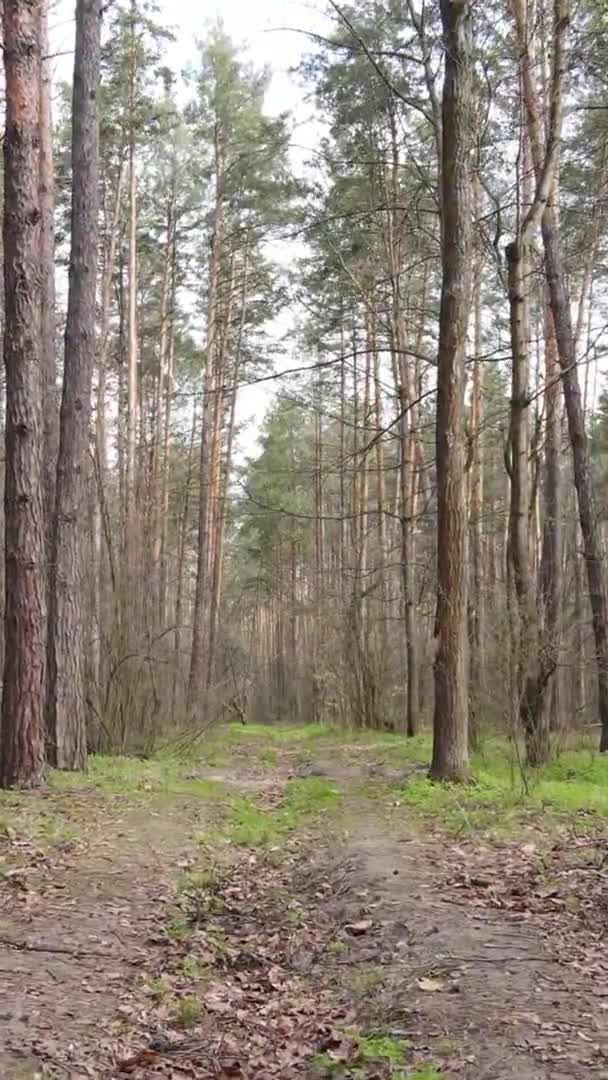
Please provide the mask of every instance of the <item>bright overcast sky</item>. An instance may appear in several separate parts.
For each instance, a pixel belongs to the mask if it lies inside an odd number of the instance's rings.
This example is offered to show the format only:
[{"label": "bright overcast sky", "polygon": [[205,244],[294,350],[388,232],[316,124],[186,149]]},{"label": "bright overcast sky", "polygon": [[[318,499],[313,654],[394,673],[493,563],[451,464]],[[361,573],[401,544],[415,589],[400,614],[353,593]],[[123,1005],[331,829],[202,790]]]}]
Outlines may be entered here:
[{"label": "bright overcast sky", "polygon": [[[318,127],[312,119],[312,105],[304,101],[303,88],[289,70],[297,65],[312,43],[306,32],[322,32],[327,29],[324,0],[223,0],[207,3],[200,0],[159,0],[158,20],[174,32],[176,40],[167,46],[166,61],[179,74],[196,58],[196,40],[204,37],[207,26],[220,17],[235,43],[243,46],[256,66],[268,65],[272,71],[272,81],[266,103],[267,110],[272,114],[287,110],[293,114],[292,160],[297,170],[309,157],[318,136]],[[57,80],[71,80],[73,60],[75,0],[58,0],[49,19],[52,53],[56,55],[55,76]],[[253,448],[260,422],[276,384],[263,384],[241,392],[239,406],[239,421],[252,421],[241,439],[242,449],[249,453]],[[276,331],[282,336],[289,327],[289,317],[286,312],[276,325]],[[276,251],[275,255],[286,257],[288,253]]]},{"label": "bright overcast sky", "polygon": [[[178,71],[186,67],[196,54],[195,40],[204,36],[207,23],[221,17],[229,33],[237,43],[244,45],[256,63],[272,67],[274,77],[268,101],[269,111],[276,112],[285,109],[300,110],[301,94],[296,81],[287,72],[298,62],[309,43],[305,31],[319,31],[324,25],[323,0],[221,0],[207,3],[203,0],[160,0],[158,19],[174,31],[177,40],[168,49],[168,64]],[[70,51],[73,47],[74,25],[74,0],[58,0],[50,19],[53,51],[68,53],[57,60],[57,77],[68,78],[71,67]]]}]

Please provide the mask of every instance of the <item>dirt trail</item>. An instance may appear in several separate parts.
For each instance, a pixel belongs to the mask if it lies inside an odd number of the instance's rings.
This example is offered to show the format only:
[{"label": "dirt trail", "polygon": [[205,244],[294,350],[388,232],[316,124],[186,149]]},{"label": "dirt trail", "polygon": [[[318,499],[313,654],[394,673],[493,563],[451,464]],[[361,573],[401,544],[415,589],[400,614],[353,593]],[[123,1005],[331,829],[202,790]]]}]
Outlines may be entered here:
[{"label": "dirt trail", "polygon": [[182,799],[144,807],[131,805],[127,798],[99,799],[93,791],[80,795],[50,797],[47,801],[61,806],[70,798],[88,818],[87,837],[49,859],[35,853],[25,878],[10,877],[0,897],[0,1025],[0,1076],[5,1080],[40,1076],[101,1076],[98,1063],[122,1029],[129,1013],[128,992],[146,955],[146,944],[157,932],[163,909],[173,893],[180,862],[192,846],[187,841],[200,817],[199,804]]},{"label": "dirt trail", "polygon": [[392,839],[376,825],[367,821],[361,834],[350,845],[350,853],[358,856],[361,878],[369,892],[370,904],[388,960],[384,1009],[387,1018],[392,1008],[402,1006],[408,1036],[419,1049],[429,1048],[435,1059],[458,1065],[457,1075],[475,1080],[570,1080],[597,1074],[608,1078],[608,1017],[605,1009],[606,981],[564,965],[546,940],[546,929],[501,911],[468,906],[444,888],[446,852],[438,840],[426,843],[416,838]]},{"label": "dirt trail", "polygon": [[[128,798],[105,799],[92,792],[55,797],[76,802],[89,823],[86,838],[53,862],[33,859],[25,887],[17,876],[0,884],[0,1077],[4,1080],[50,1077],[82,1078],[227,1077],[262,1080],[268,1077],[406,1077],[419,1063],[433,1063],[446,1077],[467,1080],[582,1080],[592,1075],[608,1080],[608,973],[601,957],[586,971],[579,952],[556,947],[563,929],[561,922],[498,909],[450,886],[462,854],[458,845],[409,827],[404,814],[371,797],[348,797],[358,769],[321,757],[298,771],[328,777],[344,791],[348,809],[335,825],[304,829],[285,844],[278,869],[262,855],[244,853],[234,875],[218,883],[219,906],[212,897],[191,943],[167,943],[165,931],[180,874],[193,858],[193,833],[208,820],[209,808],[192,797],[174,797],[133,805]],[[141,996],[142,973],[167,974],[176,993],[203,1001],[197,1046],[205,1045],[205,1066],[159,1053],[155,1032],[170,1027],[167,1008]],[[381,1062],[366,1069],[340,1035],[341,1023],[408,1041],[408,1061],[395,1072]],[[272,773],[250,781],[262,800],[298,769],[285,753]],[[212,965],[212,983],[184,980],[185,959],[192,968]],[[313,1049],[329,1054],[328,1072],[310,1062]],[[220,1055],[235,1046],[233,1065]],[[214,1038],[218,1057],[212,1062],[208,1048]],[[270,1065],[270,1039],[277,1050]],[[365,762],[359,774],[371,776]]]}]

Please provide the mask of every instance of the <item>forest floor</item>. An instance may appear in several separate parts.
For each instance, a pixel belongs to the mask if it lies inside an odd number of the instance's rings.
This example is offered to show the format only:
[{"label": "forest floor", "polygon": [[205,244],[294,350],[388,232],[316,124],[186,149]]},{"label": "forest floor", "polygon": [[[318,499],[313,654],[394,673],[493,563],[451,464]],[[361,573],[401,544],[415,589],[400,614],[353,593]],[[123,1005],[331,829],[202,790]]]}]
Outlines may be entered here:
[{"label": "forest floor", "polygon": [[94,757],[87,775],[52,775],[45,793],[0,795],[0,1077],[5,1078],[236,1078],[358,1078],[362,1080],[518,1080],[608,1078],[608,764],[587,751],[572,753],[533,779],[521,773],[506,747],[490,747],[477,764],[477,783],[465,790],[432,786],[424,776],[428,742],[381,735],[355,736],[305,728],[225,728],[185,760],[164,755],[149,761]]}]

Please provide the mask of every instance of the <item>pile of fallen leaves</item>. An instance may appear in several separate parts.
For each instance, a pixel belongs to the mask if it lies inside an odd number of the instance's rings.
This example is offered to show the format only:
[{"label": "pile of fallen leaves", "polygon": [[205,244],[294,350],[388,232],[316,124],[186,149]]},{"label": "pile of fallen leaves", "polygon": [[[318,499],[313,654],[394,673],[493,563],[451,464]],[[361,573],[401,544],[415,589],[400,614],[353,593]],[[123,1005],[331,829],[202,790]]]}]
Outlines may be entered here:
[{"label": "pile of fallen leaves", "polygon": [[77,844],[71,840],[45,848],[31,837],[5,824],[0,831],[0,912],[7,914],[17,911],[28,915],[40,901],[42,892],[53,888],[54,882],[53,876],[59,867],[63,867],[70,861],[76,850]]},{"label": "pile of fallen leaves", "polygon": [[[341,941],[341,951],[373,935],[372,923],[361,910],[340,902],[349,892],[350,865],[312,866],[298,839],[288,840],[283,850],[262,855],[247,854],[214,873],[201,885],[184,889],[179,902],[179,917],[185,930],[177,939],[164,931],[151,943],[158,946],[154,968],[147,972],[148,1002],[140,1012],[149,1036],[143,1046],[118,1062],[118,1075],[157,1075],[229,1078],[240,1080],[302,1076],[305,1063],[320,1057],[345,1067],[358,1056],[357,1038],[349,1033],[357,1017],[328,971],[329,944]],[[373,1076],[390,1075],[380,1067]],[[191,1021],[184,1031],[184,1015]]]},{"label": "pile of fallen leaves", "polygon": [[598,830],[593,834],[578,835],[572,832],[562,835],[549,846],[541,840],[495,845],[477,843],[452,849],[449,854],[450,873],[447,884],[466,893],[471,903],[486,907],[493,907],[524,915],[566,915],[577,923],[580,928],[589,927],[595,930],[608,928],[608,833]]}]

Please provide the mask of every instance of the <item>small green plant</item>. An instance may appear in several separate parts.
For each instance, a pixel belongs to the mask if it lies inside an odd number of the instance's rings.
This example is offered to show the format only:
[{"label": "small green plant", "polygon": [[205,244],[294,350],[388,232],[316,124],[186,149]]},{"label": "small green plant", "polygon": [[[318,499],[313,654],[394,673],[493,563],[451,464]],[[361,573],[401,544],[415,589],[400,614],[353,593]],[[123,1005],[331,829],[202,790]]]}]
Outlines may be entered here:
[{"label": "small green plant", "polygon": [[218,885],[220,881],[220,876],[215,865],[207,868],[188,872],[182,875],[178,882],[178,891],[182,893],[210,891],[214,890]]},{"label": "small green plant", "polygon": [[396,1037],[379,1033],[366,1035],[358,1038],[358,1055],[363,1061],[382,1062],[398,1065],[402,1063],[406,1047],[404,1040]]},{"label": "small green plant", "polygon": [[184,1028],[191,1027],[197,1024],[201,1018],[202,1012],[201,1004],[198,999],[192,996],[185,996],[178,1000],[176,1006],[176,1018],[178,1023]]},{"label": "small green plant", "polygon": [[342,955],[346,952],[347,946],[345,942],[341,940],[337,939],[333,939],[328,943],[327,948],[328,953],[332,954],[337,956]]},{"label": "small green plant", "polygon": [[352,1042],[352,1052],[347,1063],[337,1060],[329,1053],[319,1054],[312,1061],[318,1075],[336,1077],[365,1077],[370,1067],[374,1070],[374,1076],[379,1065],[390,1068],[390,1080],[403,1080],[403,1073],[394,1070],[402,1066],[407,1044],[404,1040],[378,1032],[363,1035],[352,1029],[346,1029],[345,1034]]},{"label": "small green plant", "polygon": [[163,977],[147,979],[147,991],[150,997],[157,1003],[162,1002],[170,991],[170,985]]},{"label": "small green plant", "polygon": [[348,980],[351,988],[355,994],[361,996],[378,987],[384,982],[384,972],[382,968],[375,966],[363,967],[351,973]]},{"label": "small green plant", "polygon": [[193,932],[192,925],[183,918],[176,918],[166,926],[166,930],[167,936],[174,941],[186,941],[191,937]]},{"label": "small green plant", "polygon": [[275,766],[278,761],[278,756],[277,751],[271,748],[261,750],[258,756],[260,762],[271,767]]},{"label": "small green plant", "polygon": [[209,967],[200,961],[197,957],[192,954],[187,954],[182,960],[180,966],[183,976],[193,981],[199,981],[208,977],[210,972]]}]

